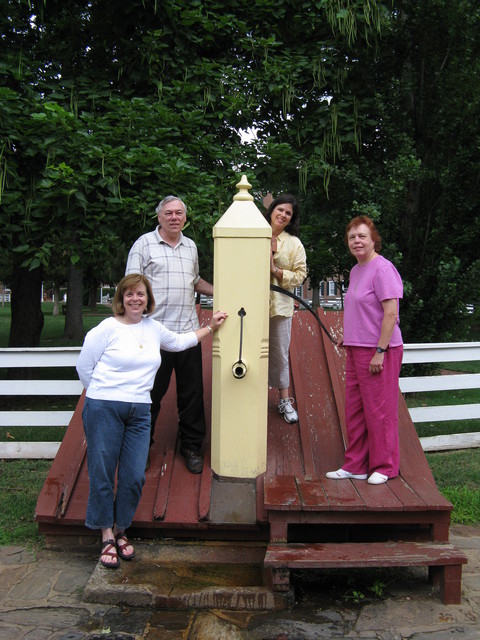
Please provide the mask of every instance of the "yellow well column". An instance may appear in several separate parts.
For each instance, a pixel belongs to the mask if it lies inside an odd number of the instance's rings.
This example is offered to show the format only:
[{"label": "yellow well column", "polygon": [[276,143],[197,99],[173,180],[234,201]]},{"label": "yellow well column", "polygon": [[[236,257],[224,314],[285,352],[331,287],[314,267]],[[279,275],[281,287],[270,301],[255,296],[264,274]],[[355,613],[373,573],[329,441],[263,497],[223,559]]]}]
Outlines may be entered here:
[{"label": "yellow well column", "polygon": [[270,278],[269,266],[271,245],[271,228],[254,203],[246,176],[236,185],[238,190],[232,204],[213,228],[214,248],[214,308],[228,311],[229,317],[222,330],[214,334],[212,370],[212,423],[211,462],[212,470],[219,476],[227,478],[255,478],[266,470],[268,377],[269,290]]}]

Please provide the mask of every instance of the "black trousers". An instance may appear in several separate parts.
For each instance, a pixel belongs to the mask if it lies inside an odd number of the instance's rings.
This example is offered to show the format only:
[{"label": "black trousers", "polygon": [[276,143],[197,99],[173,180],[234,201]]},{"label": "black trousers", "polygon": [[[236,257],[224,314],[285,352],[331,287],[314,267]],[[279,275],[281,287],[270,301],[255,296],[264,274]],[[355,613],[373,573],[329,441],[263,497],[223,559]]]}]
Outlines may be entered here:
[{"label": "black trousers", "polygon": [[152,443],[155,430],[155,424],[161,408],[161,402],[168,389],[173,371],[175,371],[177,391],[177,404],[179,420],[179,435],[182,448],[199,451],[205,437],[206,428],[203,395],[202,354],[201,345],[199,344],[194,347],[181,352],[168,352],[161,349],[161,365],[157,373],[151,393],[152,404],[151,409],[151,441]]}]

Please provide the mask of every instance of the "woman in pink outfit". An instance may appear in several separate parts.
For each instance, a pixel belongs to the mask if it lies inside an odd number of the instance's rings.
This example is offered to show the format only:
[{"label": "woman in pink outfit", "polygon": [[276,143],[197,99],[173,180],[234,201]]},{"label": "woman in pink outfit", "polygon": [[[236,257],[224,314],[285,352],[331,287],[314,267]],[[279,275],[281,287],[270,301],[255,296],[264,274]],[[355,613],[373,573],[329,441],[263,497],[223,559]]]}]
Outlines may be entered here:
[{"label": "woman in pink outfit", "polygon": [[343,465],[339,470],[327,472],[326,477],[333,479],[368,479],[369,484],[382,484],[399,474],[398,400],[399,390],[398,384],[403,353],[403,343],[399,325],[399,299],[403,297],[403,285],[400,275],[392,263],[379,254],[381,247],[381,238],[372,220],[365,216],[357,216],[346,227],[345,242],[357,262],[350,272],[349,286],[344,300],[344,324],[343,337],[337,342],[346,348],[347,355],[346,372],[346,406],[345,413],[348,442]]}]

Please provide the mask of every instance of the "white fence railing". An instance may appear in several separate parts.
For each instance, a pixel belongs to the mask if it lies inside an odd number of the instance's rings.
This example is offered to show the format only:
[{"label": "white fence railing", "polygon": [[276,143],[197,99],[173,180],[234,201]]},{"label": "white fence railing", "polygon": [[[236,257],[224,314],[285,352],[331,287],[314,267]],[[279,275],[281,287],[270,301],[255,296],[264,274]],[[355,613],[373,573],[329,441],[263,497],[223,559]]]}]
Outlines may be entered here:
[{"label": "white fence railing", "polygon": [[[76,366],[80,347],[56,347],[52,348],[8,348],[0,349],[0,369],[17,368],[72,368]],[[79,380],[57,379],[48,380],[40,379],[31,379],[27,380],[0,380],[0,396],[72,396],[78,399],[82,393],[83,387]],[[74,411],[55,410],[33,411],[10,411],[0,411],[0,427],[12,428],[17,426],[34,427],[54,426],[67,427],[72,417]],[[15,441],[0,442],[0,458],[9,459],[23,458],[54,459],[61,442],[23,442]]]},{"label": "white fence railing", "polygon": [[[444,363],[455,362],[480,361],[480,342],[463,342],[461,343],[414,343],[404,345],[404,351],[403,364],[424,363]],[[433,376],[404,377],[400,379],[400,388],[402,393],[442,391],[469,389],[480,389],[480,373],[474,374],[463,374],[452,372]],[[409,412],[414,423],[480,419],[480,403],[473,404],[433,405],[410,408]],[[480,447],[480,432],[426,437],[420,438],[424,451],[444,450],[474,447]]]},{"label": "white fence railing", "polygon": [[[81,347],[59,348],[10,348],[0,349],[0,369],[16,368],[75,367]],[[480,361],[480,342],[461,343],[405,344],[403,364],[422,363],[438,363]],[[33,380],[1,380],[0,385],[0,396],[66,396],[79,397],[82,391],[82,384],[77,380],[56,379],[52,380],[37,379]],[[480,374],[466,374],[449,373],[435,376],[402,377],[399,382],[402,393],[467,389],[480,389]],[[0,411],[0,427],[12,428],[18,426],[40,427],[45,426],[68,426],[74,411],[49,410],[43,411],[23,411]],[[417,407],[409,410],[414,423],[454,420],[480,419],[480,403]],[[25,442],[9,441],[0,443],[0,458],[6,459],[23,458],[55,458],[60,442]],[[425,451],[480,447],[480,432],[420,438]]]}]

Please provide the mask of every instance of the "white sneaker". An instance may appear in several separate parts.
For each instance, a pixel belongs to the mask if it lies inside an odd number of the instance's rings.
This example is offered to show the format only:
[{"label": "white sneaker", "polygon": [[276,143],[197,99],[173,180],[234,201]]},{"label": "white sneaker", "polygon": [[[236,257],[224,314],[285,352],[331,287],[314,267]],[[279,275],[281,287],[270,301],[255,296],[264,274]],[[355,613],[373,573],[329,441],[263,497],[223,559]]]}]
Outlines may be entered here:
[{"label": "white sneaker", "polygon": [[385,475],[378,472],[374,472],[369,477],[367,482],[370,484],[377,485],[385,483],[388,481],[388,476]]},{"label": "white sneaker", "polygon": [[291,404],[294,402],[294,398],[285,398],[287,399],[282,399],[278,405],[278,409],[281,414],[283,414],[284,420],[288,423],[294,423],[298,421],[298,414]]},{"label": "white sneaker", "polygon": [[340,479],[352,479],[363,480],[367,479],[367,474],[354,474],[345,470],[341,468],[339,470],[333,471],[328,472],[325,474],[327,478],[339,480]]}]

